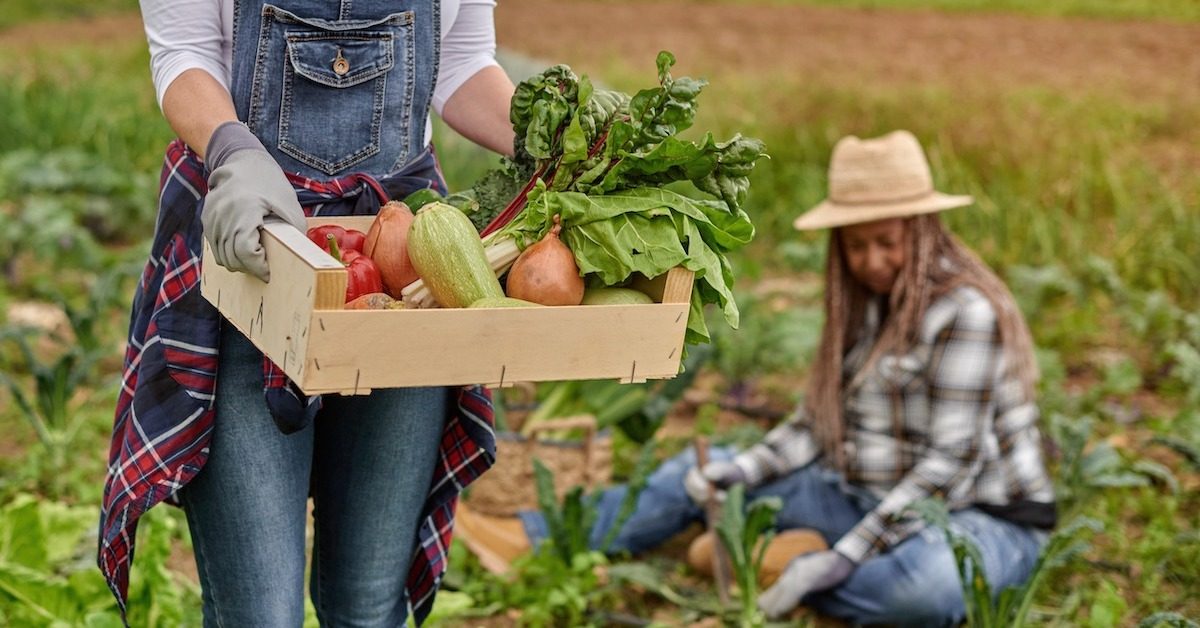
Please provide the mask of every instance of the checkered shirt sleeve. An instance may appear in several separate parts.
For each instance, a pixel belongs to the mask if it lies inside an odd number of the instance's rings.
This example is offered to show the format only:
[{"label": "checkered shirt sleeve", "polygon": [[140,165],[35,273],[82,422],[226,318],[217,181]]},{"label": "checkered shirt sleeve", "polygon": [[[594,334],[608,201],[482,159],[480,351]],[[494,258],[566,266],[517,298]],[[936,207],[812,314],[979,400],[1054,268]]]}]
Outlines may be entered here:
[{"label": "checkered shirt sleeve", "polygon": [[744,474],[748,486],[756,486],[805,466],[817,458],[820,453],[820,449],[810,430],[806,412],[802,404],[797,408],[789,419],[773,428],[760,442],[735,457],[734,462]]}]

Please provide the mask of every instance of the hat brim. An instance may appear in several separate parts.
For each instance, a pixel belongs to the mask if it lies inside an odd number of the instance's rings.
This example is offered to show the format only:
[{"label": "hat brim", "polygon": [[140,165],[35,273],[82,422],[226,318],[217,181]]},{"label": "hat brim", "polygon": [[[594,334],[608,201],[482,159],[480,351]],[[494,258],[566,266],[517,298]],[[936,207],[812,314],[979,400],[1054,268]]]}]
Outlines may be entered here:
[{"label": "hat brim", "polygon": [[929,214],[972,204],[974,200],[970,195],[948,195],[936,191],[920,198],[897,203],[859,204],[850,205],[837,203],[827,199],[794,220],[793,225],[796,230],[812,230],[857,224],[892,218]]}]

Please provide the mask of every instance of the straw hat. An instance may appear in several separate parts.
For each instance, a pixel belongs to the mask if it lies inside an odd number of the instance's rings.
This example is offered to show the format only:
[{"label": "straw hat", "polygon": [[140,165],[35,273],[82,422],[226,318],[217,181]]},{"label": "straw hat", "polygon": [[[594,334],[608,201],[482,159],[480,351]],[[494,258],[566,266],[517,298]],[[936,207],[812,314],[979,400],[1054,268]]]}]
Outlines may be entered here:
[{"label": "straw hat", "polygon": [[947,195],[934,190],[929,166],[919,142],[910,132],[901,130],[876,138],[866,140],[850,135],[838,141],[833,150],[829,171],[829,198],[797,218],[792,225],[799,230],[812,230],[936,212],[972,204],[972,197],[965,195]]}]

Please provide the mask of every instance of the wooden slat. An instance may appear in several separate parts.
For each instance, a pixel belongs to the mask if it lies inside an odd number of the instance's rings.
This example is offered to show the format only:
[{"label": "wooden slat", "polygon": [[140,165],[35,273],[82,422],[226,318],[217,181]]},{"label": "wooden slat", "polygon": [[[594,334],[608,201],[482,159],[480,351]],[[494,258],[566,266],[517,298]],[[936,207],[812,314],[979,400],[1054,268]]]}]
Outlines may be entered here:
[{"label": "wooden slat", "polygon": [[[262,241],[271,271],[271,282],[265,283],[250,274],[230,271],[214,262],[208,243],[204,244],[201,284],[201,294],[256,346],[294,377],[301,373],[311,313],[318,303],[336,302],[339,308],[344,301],[346,274],[344,268],[291,226],[279,223],[272,223],[265,226]],[[318,290],[318,277],[322,280],[322,291]]]},{"label": "wooden slat", "polygon": [[694,272],[681,267],[676,267],[667,272],[663,293],[659,301],[663,303],[680,303],[689,304],[691,297],[693,286]]},{"label": "wooden slat", "polygon": [[688,310],[687,304],[380,311],[334,311],[314,313],[309,332],[309,356],[300,386],[308,393],[361,391],[381,387],[482,384],[501,387],[515,382],[615,378],[626,383],[673,377],[677,374]]}]

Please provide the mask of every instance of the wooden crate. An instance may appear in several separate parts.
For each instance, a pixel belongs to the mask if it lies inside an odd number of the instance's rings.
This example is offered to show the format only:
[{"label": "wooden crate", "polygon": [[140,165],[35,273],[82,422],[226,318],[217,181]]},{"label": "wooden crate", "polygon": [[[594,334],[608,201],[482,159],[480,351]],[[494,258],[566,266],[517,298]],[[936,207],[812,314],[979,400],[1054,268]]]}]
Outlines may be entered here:
[{"label": "wooden crate", "polygon": [[[365,394],[376,388],[478,384],[501,388],[520,382],[614,378],[626,383],[674,377],[678,373],[694,273],[677,267],[655,281],[656,304],[469,309],[343,310],[347,273],[341,265],[294,228],[278,223],[265,226],[263,244],[272,270],[269,284],[247,274],[231,272],[211,260],[211,252],[205,243],[201,294],[307,393]],[[330,224],[367,231],[373,217],[310,217],[309,225]]]}]

